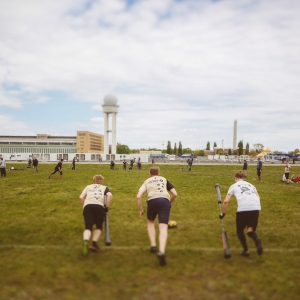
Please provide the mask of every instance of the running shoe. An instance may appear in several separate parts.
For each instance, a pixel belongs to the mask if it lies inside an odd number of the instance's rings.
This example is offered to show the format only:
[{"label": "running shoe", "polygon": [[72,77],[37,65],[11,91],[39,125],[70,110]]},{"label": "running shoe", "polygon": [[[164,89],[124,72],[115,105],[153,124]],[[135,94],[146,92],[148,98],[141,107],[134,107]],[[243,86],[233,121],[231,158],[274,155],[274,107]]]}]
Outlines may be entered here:
[{"label": "running shoe", "polygon": [[158,257],[159,263],[161,266],[165,266],[166,264],[165,254],[164,254],[160,252],[159,251],[157,255]]},{"label": "running shoe", "polygon": [[82,252],[83,250],[83,255],[86,256],[87,256],[88,252],[88,241],[86,240],[84,241],[83,242],[83,248]]},{"label": "running shoe", "polygon": [[90,243],[89,248],[91,251],[95,252],[99,252],[100,250],[100,248],[98,244],[96,244],[98,243],[94,241]]}]

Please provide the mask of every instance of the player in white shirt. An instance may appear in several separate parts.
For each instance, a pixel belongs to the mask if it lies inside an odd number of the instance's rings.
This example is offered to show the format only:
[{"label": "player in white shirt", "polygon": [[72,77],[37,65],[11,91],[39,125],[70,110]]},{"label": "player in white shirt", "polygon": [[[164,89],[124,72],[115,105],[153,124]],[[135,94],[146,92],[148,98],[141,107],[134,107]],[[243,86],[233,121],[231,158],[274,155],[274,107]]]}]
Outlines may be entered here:
[{"label": "player in white shirt", "polygon": [[249,256],[248,248],[245,235],[244,233],[244,229],[247,228],[247,234],[255,243],[258,255],[261,255],[263,251],[263,246],[262,248],[261,241],[256,234],[256,230],[258,223],[259,211],[261,210],[260,197],[256,189],[253,185],[246,181],[244,181],[244,175],[241,171],[235,174],[235,183],[231,185],[229,189],[226,197],[223,202],[222,208],[222,212],[220,215],[220,220],[224,217],[230,200],[233,195],[236,197],[237,203],[236,223],[236,227],[237,235],[243,247],[243,250],[240,254],[243,256]]},{"label": "player in white shirt", "polygon": [[[147,202],[148,235],[150,240],[150,251],[155,254],[156,250],[156,238],[155,227],[154,223],[156,216],[158,216],[159,226],[159,252],[157,253],[160,265],[162,266],[166,265],[165,254],[165,250],[167,241],[168,233],[168,225],[170,212],[171,208],[171,204],[175,199],[177,197],[177,193],[173,185],[165,178],[160,175],[160,170],[158,166],[154,166],[150,168],[150,178],[147,179],[140,188],[138,193],[136,197],[139,209],[140,209],[140,216],[143,217],[144,216],[144,212],[141,200],[143,194],[147,192],[148,195]],[[169,191],[171,194],[170,196]]]},{"label": "player in white shirt", "polygon": [[[83,205],[83,213],[85,225],[85,229],[83,233],[83,255],[88,255],[88,249],[98,253],[100,249],[97,243],[100,237],[102,229],[104,218],[105,211],[107,211],[110,205],[112,198],[112,194],[107,186],[103,186],[104,178],[102,175],[95,175],[93,178],[93,184],[86,186],[80,195],[80,200]],[[92,235],[93,225],[96,225],[96,229],[94,230],[91,242],[89,246],[89,241]],[[106,206],[104,203],[104,199],[105,195],[107,198]]]}]

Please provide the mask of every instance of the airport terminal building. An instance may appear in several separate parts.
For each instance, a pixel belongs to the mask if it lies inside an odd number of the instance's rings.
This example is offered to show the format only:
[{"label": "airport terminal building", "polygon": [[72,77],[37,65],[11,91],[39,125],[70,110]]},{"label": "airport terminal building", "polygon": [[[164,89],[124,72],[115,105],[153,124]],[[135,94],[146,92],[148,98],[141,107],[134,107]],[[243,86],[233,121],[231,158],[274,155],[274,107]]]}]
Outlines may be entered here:
[{"label": "airport terminal building", "polygon": [[36,157],[40,161],[56,161],[62,158],[67,161],[71,161],[75,156],[78,161],[100,161],[104,152],[104,136],[99,134],[86,131],[77,131],[77,136],[53,136],[46,134],[38,134],[35,136],[0,136],[0,156],[4,157],[7,161],[26,161],[30,158]]}]

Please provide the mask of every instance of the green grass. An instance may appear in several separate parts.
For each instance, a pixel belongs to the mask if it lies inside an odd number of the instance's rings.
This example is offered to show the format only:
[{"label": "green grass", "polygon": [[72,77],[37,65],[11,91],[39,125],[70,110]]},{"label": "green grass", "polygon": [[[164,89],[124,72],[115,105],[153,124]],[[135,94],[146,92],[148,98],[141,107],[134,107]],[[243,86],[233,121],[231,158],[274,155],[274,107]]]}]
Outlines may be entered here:
[{"label": "green grass", "polygon": [[[62,181],[56,173],[49,181],[48,176],[54,165],[41,164],[37,175],[23,165],[24,171],[7,171],[7,178],[0,177],[0,271],[0,300],[13,299],[130,299],[134,300],[155,299],[298,299],[300,292],[300,243],[299,239],[300,219],[300,184],[285,184],[280,181],[283,171],[283,166],[264,166],[263,181],[257,183],[254,165],[249,167],[247,180],[256,186],[261,197],[262,210],[257,231],[263,243],[264,252],[261,258],[257,255],[252,240],[247,239],[251,253],[249,258],[239,257],[241,247],[235,233],[236,200],[232,198],[225,219],[225,224],[232,256],[224,260],[221,239],[221,223],[218,217],[219,209],[214,185],[219,182],[223,200],[236,172],[240,170],[240,165],[193,166],[192,172],[181,172],[182,165],[161,165],[161,174],[170,180],[179,194],[172,207],[171,220],[177,220],[178,228],[170,229],[167,250],[167,267],[159,267],[156,255],[150,253],[145,219],[140,219],[135,197],[140,186],[148,176],[149,165],[144,165],[145,170],[121,171],[122,165],[117,165],[114,172],[105,164],[91,165],[77,164],[75,172],[66,164]],[[78,197],[84,187],[92,182],[94,174],[102,174],[105,178],[105,183],[113,192],[113,200],[109,215],[112,247],[104,246],[104,235],[100,239],[101,252],[84,258],[81,253],[83,225],[82,208]],[[292,166],[292,174],[300,174],[300,166]]]}]

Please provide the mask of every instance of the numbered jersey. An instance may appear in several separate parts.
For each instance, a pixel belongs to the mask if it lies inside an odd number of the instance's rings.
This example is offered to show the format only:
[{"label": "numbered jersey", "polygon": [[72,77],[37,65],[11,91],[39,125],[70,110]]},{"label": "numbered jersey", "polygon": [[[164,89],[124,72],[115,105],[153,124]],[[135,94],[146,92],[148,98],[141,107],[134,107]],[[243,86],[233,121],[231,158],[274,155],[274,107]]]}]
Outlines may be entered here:
[{"label": "numbered jersey", "polygon": [[173,188],[174,188],[172,184],[165,178],[161,176],[152,176],[146,180],[140,188],[139,191],[143,192],[143,193],[147,192],[148,194],[148,200],[154,199],[157,198],[165,198],[169,200],[170,200],[170,196],[168,192],[169,191]]},{"label": "numbered jersey", "polygon": [[86,197],[84,202],[83,207],[84,207],[89,204],[97,204],[103,206],[104,206],[104,195],[109,192],[109,189],[105,186],[98,184],[93,184],[86,186],[81,195]]}]

